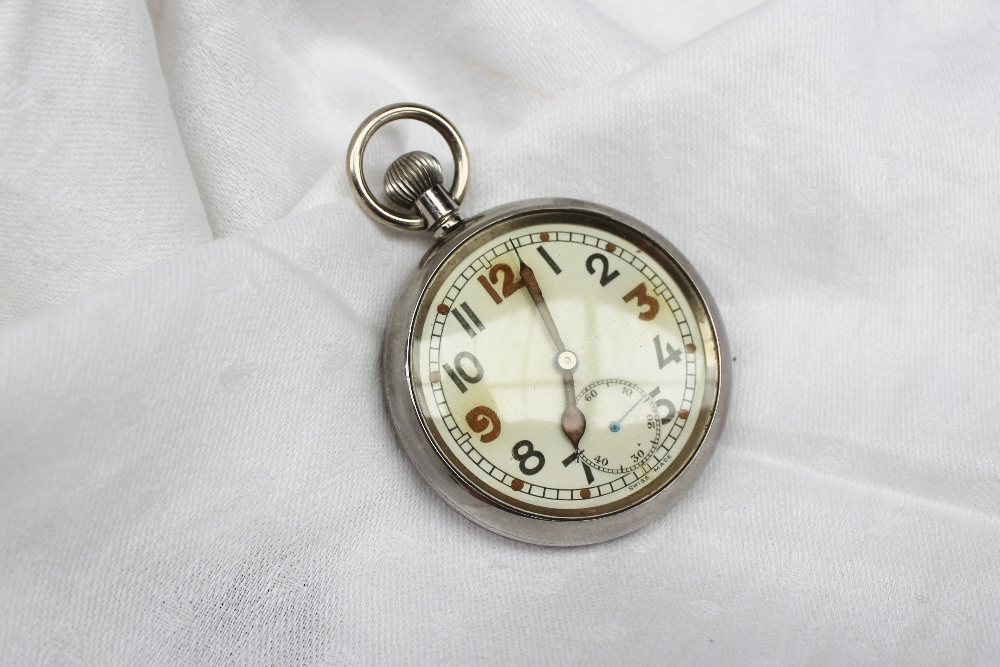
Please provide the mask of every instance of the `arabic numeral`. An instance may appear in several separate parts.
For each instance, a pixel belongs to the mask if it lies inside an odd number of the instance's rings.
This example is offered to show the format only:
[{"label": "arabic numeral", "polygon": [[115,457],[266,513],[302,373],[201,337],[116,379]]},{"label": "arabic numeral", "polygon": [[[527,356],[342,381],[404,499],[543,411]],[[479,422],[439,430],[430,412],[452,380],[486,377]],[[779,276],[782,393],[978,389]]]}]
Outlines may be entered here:
[{"label": "arabic numeral", "polygon": [[607,257],[601,253],[594,253],[588,257],[585,264],[588,272],[592,275],[596,273],[595,263],[601,264],[601,274],[599,280],[602,287],[606,286],[613,280],[619,276],[620,272],[616,270],[609,273],[610,266]]},{"label": "arabic numeral", "polygon": [[646,309],[637,314],[640,320],[647,321],[654,319],[659,310],[659,303],[656,298],[648,294],[646,283],[641,283],[623,297],[623,301],[627,303],[633,300],[637,301],[637,307]]},{"label": "arabic numeral", "polygon": [[469,426],[474,432],[482,434],[480,439],[484,443],[488,443],[495,440],[499,437],[501,430],[501,423],[499,418],[495,411],[484,405],[480,405],[469,411],[466,416],[466,421]]},{"label": "arabic numeral", "polygon": [[[482,380],[484,375],[484,370],[481,364],[475,356],[468,352],[464,351],[457,354],[454,360],[454,367],[446,363],[442,367],[462,394],[468,390],[466,382],[473,384]],[[472,373],[464,366],[469,364],[472,364]]]},{"label": "arabic numeral", "polygon": [[524,475],[532,475],[536,474],[544,467],[545,461],[544,455],[540,452],[534,449],[534,444],[527,440],[522,440],[515,445],[512,449],[512,457],[519,462],[519,468]]}]

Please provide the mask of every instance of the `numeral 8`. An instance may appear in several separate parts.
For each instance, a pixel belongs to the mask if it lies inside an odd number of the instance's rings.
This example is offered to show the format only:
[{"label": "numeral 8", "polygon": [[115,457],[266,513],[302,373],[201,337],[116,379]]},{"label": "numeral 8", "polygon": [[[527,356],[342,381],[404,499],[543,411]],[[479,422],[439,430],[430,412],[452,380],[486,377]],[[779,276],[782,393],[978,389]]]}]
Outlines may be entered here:
[{"label": "numeral 8", "polygon": [[[543,467],[545,463],[545,458],[543,454],[535,450],[533,444],[527,440],[522,440],[515,445],[512,450],[512,457],[519,462],[519,467],[522,473],[526,475],[533,475],[539,472]],[[537,463],[529,467],[528,461],[535,460]]]}]

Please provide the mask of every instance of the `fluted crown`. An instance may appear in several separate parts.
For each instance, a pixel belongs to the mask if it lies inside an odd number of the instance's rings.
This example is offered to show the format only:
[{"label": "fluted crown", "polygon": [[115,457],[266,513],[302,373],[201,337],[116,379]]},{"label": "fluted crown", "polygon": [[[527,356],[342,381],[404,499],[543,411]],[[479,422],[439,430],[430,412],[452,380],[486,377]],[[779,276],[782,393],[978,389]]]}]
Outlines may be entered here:
[{"label": "fluted crown", "polygon": [[384,180],[384,186],[387,196],[395,203],[407,210],[412,209],[418,197],[434,186],[441,183],[443,179],[441,165],[435,157],[423,151],[414,151],[405,154],[394,160],[385,173]]}]

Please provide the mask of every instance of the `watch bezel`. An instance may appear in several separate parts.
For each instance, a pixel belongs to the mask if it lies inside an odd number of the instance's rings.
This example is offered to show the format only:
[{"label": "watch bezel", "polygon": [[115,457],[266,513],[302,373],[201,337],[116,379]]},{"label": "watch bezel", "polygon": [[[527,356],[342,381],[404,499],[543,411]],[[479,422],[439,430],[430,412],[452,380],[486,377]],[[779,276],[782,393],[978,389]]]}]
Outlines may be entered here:
[{"label": "watch bezel", "polygon": [[[398,441],[431,487],[462,515],[479,525],[509,538],[541,545],[566,546],[596,543],[622,536],[643,526],[676,501],[703,468],[714,449],[723,425],[728,405],[729,383],[728,345],[714,301],[695,270],[672,244],[639,220],[607,207],[570,199],[545,198],[516,202],[495,207],[469,220],[428,252],[400,295],[385,334],[383,349],[383,370],[386,403]],[[623,235],[611,225],[630,227],[628,236],[635,235],[652,255],[661,254],[680,271],[688,284],[681,287],[687,300],[697,299],[705,316],[697,323],[715,344],[713,357],[705,345],[705,399],[694,429],[703,433],[698,444],[693,447],[697,433],[692,435],[680,459],[687,458],[672,475],[662,472],[659,479],[642,495],[639,491],[607,505],[597,516],[582,510],[563,511],[564,517],[540,517],[516,502],[494,497],[498,492],[478,487],[452,455],[439,450],[419,409],[422,399],[415,390],[412,374],[413,342],[424,297],[443,267],[467,241],[489,229],[518,218],[549,214],[587,216],[589,226],[600,228],[602,219],[612,234]]]}]

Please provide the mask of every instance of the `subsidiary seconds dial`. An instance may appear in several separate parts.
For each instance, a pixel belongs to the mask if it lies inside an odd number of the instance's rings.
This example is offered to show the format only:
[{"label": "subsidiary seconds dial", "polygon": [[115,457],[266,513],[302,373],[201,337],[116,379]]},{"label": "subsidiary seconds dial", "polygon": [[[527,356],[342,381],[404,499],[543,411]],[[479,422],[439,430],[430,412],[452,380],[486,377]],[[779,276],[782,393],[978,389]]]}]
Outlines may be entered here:
[{"label": "subsidiary seconds dial", "polygon": [[578,397],[578,402],[590,427],[581,445],[578,457],[582,464],[609,474],[621,474],[631,472],[639,467],[649,458],[660,441],[660,420],[654,400],[635,384],[621,379],[598,380],[587,386]]}]

